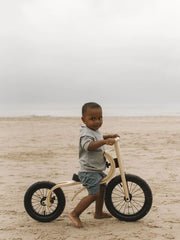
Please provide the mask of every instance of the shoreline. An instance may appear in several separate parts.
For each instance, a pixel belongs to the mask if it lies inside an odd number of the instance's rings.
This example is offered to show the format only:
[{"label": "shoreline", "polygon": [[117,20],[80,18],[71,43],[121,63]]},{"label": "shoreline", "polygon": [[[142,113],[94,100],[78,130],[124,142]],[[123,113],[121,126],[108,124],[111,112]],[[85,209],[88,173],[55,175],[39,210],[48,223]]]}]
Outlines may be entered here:
[{"label": "shoreline", "polygon": [[[58,118],[63,118],[61,119],[68,118],[73,118],[77,119],[82,117],[80,116],[62,116],[46,115],[24,115],[26,116],[21,115],[23,116],[0,116],[0,119],[16,119],[21,118],[19,119],[26,118],[24,119],[29,118],[55,118],[53,119]],[[112,116],[108,115],[109,116],[103,116],[103,118],[172,118],[170,117],[175,118],[180,118],[180,115],[123,115],[119,116],[121,115],[116,115]]]}]

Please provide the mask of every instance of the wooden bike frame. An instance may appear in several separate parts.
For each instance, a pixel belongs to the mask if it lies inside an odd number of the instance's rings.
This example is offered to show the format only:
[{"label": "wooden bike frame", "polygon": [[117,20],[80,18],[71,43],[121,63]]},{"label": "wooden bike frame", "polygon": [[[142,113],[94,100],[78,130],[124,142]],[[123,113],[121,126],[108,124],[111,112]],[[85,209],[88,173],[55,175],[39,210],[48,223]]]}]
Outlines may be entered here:
[{"label": "wooden bike frame", "polygon": [[[125,198],[126,202],[128,202],[130,201],[128,188],[126,181],[125,174],[122,162],[120,155],[120,146],[119,142],[120,138],[119,137],[115,139],[115,143],[114,145],[116,154],[118,161],[119,169],[122,181],[123,189],[125,194]],[[49,206],[49,207],[53,204],[50,202],[52,193],[55,189],[69,186],[80,185],[81,183],[82,182],[77,182],[73,180],[69,181],[64,181],[55,185],[54,187],[49,190],[48,195],[46,201],[47,206]],[[104,155],[106,159],[110,162],[110,169],[106,177],[101,180],[100,184],[106,183],[110,181],[112,179],[116,169],[113,157],[108,153],[106,152],[105,151]],[[85,187],[83,187],[75,193],[72,199],[73,200],[81,191],[85,189]]]}]

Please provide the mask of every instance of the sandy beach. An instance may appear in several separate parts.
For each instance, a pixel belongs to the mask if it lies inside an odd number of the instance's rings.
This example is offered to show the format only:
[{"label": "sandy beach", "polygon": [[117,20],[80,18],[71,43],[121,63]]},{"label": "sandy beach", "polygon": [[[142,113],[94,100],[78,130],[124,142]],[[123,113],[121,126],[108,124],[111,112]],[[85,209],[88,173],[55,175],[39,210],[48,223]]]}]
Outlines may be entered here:
[{"label": "sandy beach", "polygon": [[[93,219],[94,203],[83,213],[81,218],[85,226],[82,230],[75,228],[69,219],[68,214],[74,207],[86,192],[82,192],[73,202],[71,199],[75,191],[81,186],[62,188],[66,197],[66,205],[62,215],[55,220],[49,223],[41,223],[34,220],[27,214],[24,208],[24,195],[28,187],[35,182],[45,180],[51,181],[57,183],[66,180],[71,180],[73,173],[77,173],[78,169],[78,141],[79,129],[81,122],[80,118],[44,117],[0,118],[0,235],[0,240],[73,240],[77,239],[90,240],[94,239],[107,240],[153,240],[157,240],[180,239],[180,137],[180,117],[167,117],[105,117],[101,130],[104,134],[113,133],[118,133],[121,137],[121,154],[127,173],[131,173],[139,176],[147,181],[152,190],[153,196],[153,205],[149,213],[142,219],[136,222],[126,222],[120,221],[114,218],[97,220]],[[105,149],[112,155],[114,155],[114,148],[109,146]]]}]

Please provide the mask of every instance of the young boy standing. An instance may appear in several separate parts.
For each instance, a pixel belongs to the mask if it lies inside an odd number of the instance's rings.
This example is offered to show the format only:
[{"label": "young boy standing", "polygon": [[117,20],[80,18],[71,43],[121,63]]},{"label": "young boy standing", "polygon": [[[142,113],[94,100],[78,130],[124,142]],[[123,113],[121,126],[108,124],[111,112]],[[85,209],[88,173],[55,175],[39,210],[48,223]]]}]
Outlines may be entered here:
[{"label": "young boy standing", "polygon": [[78,174],[79,178],[82,183],[87,189],[88,195],[81,200],[75,208],[69,215],[69,217],[76,227],[84,227],[80,219],[80,214],[86,209],[87,209],[92,202],[96,201],[94,218],[98,219],[111,217],[111,215],[102,211],[104,201],[105,185],[101,185],[100,182],[106,175],[102,172],[106,169],[106,161],[104,157],[104,145],[113,145],[115,142],[115,138],[120,136],[116,134],[112,135],[107,135],[103,136],[99,130],[103,122],[102,109],[100,105],[94,102],[90,102],[83,105],[82,110],[82,120],[85,125],[81,127],[80,132],[79,153],[79,157],[80,169]]}]

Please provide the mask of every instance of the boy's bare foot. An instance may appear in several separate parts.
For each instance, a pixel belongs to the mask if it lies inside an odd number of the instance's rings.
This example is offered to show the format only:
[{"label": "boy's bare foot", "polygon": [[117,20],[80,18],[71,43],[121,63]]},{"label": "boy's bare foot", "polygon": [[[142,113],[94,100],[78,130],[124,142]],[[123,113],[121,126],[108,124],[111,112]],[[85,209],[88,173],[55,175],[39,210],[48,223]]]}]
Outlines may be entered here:
[{"label": "boy's bare foot", "polygon": [[68,215],[69,218],[77,228],[83,228],[84,227],[79,217],[75,216],[71,213]]},{"label": "boy's bare foot", "polygon": [[103,213],[99,215],[98,216],[95,212],[94,217],[96,219],[101,219],[106,218],[110,218],[113,216],[111,214],[107,213]]}]

